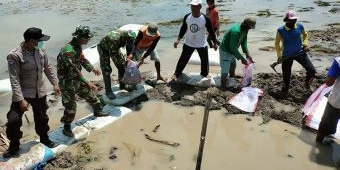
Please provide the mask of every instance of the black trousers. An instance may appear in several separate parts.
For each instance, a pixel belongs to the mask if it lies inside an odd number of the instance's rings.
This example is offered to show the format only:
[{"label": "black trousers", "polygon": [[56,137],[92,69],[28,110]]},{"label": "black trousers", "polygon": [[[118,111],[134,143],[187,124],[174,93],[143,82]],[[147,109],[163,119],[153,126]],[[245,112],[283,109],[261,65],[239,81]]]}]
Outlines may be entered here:
[{"label": "black trousers", "polygon": [[337,125],[340,118],[340,109],[334,107],[328,102],[324,111],[324,113],[321,119],[321,121],[319,125],[318,132],[326,136],[336,133]]},{"label": "black trousers", "polygon": [[[34,117],[36,134],[37,133],[40,137],[41,141],[49,139],[47,134],[50,129],[48,123],[49,119],[46,113],[48,108],[47,102],[46,100],[46,96],[45,96],[41,98],[25,98],[25,99],[32,107]],[[19,102],[12,102],[9,112],[7,114],[7,118],[8,120],[6,124],[7,128],[6,129],[6,134],[8,138],[10,141],[10,147],[12,147],[19,148],[20,142],[21,137],[22,139],[22,134],[23,134],[20,128],[22,125],[22,119],[23,113],[19,108]]]},{"label": "black trousers", "polygon": [[201,70],[200,74],[205,77],[209,74],[209,66],[208,51],[208,47],[195,48],[188,46],[184,44],[183,47],[183,49],[180,57],[177,63],[176,68],[174,75],[176,75],[176,77],[179,77],[182,73],[189,60],[195,49],[196,49],[199,55],[201,62]]},{"label": "black trousers", "polygon": [[300,55],[287,58],[284,58],[282,64],[282,70],[283,80],[285,87],[289,88],[291,77],[291,70],[293,63],[294,59],[295,60],[300,64],[303,66],[306,71],[306,76],[305,83],[309,83],[314,77],[316,73],[316,70],[314,66],[305,52]]}]

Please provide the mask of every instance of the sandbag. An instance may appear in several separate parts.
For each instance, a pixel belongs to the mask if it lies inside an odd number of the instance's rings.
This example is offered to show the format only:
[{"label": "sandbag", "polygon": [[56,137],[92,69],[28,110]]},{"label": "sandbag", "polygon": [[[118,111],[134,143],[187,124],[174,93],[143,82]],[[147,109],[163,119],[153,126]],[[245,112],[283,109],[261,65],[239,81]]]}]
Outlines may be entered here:
[{"label": "sandbag", "polygon": [[255,63],[253,63],[249,60],[248,59],[248,64],[244,66],[243,71],[243,77],[241,83],[241,87],[245,87],[250,85],[252,80],[253,71],[255,70]]},{"label": "sandbag", "polygon": [[241,92],[236,95],[229,100],[228,103],[246,112],[255,112],[258,101],[258,98],[259,96],[263,96],[263,91],[260,89],[252,87],[244,87]]},{"label": "sandbag", "polygon": [[138,63],[134,61],[130,60],[128,60],[127,63],[126,70],[125,68],[125,73],[121,81],[127,85],[135,86],[139,83],[141,82],[142,78],[141,79],[141,74],[138,67]]}]

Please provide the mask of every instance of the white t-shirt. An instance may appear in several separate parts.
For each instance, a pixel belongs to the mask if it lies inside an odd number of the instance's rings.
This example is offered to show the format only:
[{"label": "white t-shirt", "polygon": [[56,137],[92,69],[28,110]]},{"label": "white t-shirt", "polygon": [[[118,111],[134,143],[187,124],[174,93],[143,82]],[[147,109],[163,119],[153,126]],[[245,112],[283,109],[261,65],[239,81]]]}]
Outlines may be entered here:
[{"label": "white t-shirt", "polygon": [[205,35],[206,29],[206,20],[204,16],[204,15],[201,14],[200,17],[196,18],[191,15],[193,14],[190,14],[186,19],[186,23],[188,27],[185,38],[184,43],[190,47],[199,48],[207,46],[208,44],[206,40],[206,33]]}]

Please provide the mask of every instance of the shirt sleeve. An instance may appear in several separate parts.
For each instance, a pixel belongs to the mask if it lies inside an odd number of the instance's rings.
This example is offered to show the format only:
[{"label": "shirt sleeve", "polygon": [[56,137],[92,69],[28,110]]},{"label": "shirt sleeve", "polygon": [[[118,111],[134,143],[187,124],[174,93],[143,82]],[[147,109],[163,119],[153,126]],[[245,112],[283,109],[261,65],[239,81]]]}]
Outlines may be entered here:
[{"label": "shirt sleeve", "polygon": [[94,68],[94,67],[85,57],[83,53],[81,53],[80,56],[80,62],[82,66],[87,70],[85,71],[91,72]]},{"label": "shirt sleeve", "polygon": [[182,38],[185,34],[187,30],[187,25],[186,20],[189,15],[190,14],[186,14],[183,19],[182,25],[180,29],[179,36],[178,34],[178,39],[182,39]]},{"label": "shirt sleeve", "polygon": [[142,31],[138,31],[138,34],[135,40],[134,41],[132,50],[132,54],[135,54],[135,52],[139,42],[142,40],[143,36],[143,35]]},{"label": "shirt sleeve", "polygon": [[77,75],[78,78],[79,76],[80,81],[84,83],[87,83],[87,81],[83,75],[82,75],[80,71],[77,67],[77,66],[72,63],[71,59],[74,58],[74,55],[72,51],[68,51],[70,52],[66,52],[61,56],[62,58],[63,68],[67,68],[68,70],[67,74],[70,75]]},{"label": "shirt sleeve", "polygon": [[55,73],[54,74],[53,68],[52,68],[50,63],[49,62],[47,54],[44,51],[43,57],[45,61],[44,62],[44,72],[46,76],[52,85],[56,85],[58,84],[58,80]]},{"label": "shirt sleeve", "polygon": [[209,34],[212,38],[212,41],[215,43],[217,43],[216,34],[214,32],[211,20],[210,19],[210,18],[205,15],[204,16],[206,20],[206,27]]},{"label": "shirt sleeve", "polygon": [[231,53],[234,54],[235,57],[239,60],[243,58],[243,57],[239,51],[238,48],[238,39],[239,35],[238,37],[237,33],[231,33],[230,38],[230,43],[229,41]]},{"label": "shirt sleeve", "polygon": [[245,37],[241,43],[241,45],[243,53],[248,53],[249,52],[248,49],[247,39],[247,35],[246,33]]},{"label": "shirt sleeve", "polygon": [[148,57],[155,48],[161,37],[160,35],[159,37],[154,40],[148,49],[143,56],[143,58],[144,58]]},{"label": "shirt sleeve", "polygon": [[280,58],[282,58],[282,49],[280,43],[282,40],[283,42],[281,34],[280,35],[279,31],[276,32],[275,44],[275,48],[277,53],[277,57]]},{"label": "shirt sleeve", "polygon": [[334,60],[328,72],[327,76],[332,78],[336,78],[335,79],[340,76],[340,68],[339,63],[335,60]]},{"label": "shirt sleeve", "polygon": [[303,26],[302,27],[302,34],[301,32],[302,36],[302,45],[304,46],[308,46],[308,37],[309,37],[307,32],[305,30]]},{"label": "shirt sleeve", "polygon": [[23,94],[22,93],[20,82],[20,59],[14,54],[9,54],[7,57],[8,65],[8,69],[10,80],[11,86],[12,88],[13,102],[17,102],[23,100],[24,98]]}]

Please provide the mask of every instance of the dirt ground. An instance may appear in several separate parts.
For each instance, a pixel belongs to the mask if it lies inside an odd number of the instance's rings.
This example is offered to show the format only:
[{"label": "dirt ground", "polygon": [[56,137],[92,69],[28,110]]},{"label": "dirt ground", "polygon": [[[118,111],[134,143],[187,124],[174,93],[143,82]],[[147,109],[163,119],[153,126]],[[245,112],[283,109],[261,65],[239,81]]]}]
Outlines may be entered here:
[{"label": "dirt ground", "polygon": [[[303,114],[301,110],[306,100],[310,96],[311,92],[305,90],[303,86],[306,71],[302,70],[297,72],[292,73],[291,86],[288,94],[281,94],[282,78],[280,75],[273,73],[259,73],[254,76],[251,86],[259,88],[264,91],[264,95],[260,99],[256,111],[252,114],[263,117],[263,123],[267,123],[273,119],[289,123],[294,126],[303,128]],[[154,85],[154,88],[148,91],[143,95],[134,101],[127,104],[125,106],[133,109],[135,105],[150,100],[162,100],[166,102],[190,107],[196,105],[204,106],[206,101],[206,96],[208,92],[212,94],[211,110],[218,110],[225,108],[225,114],[248,114],[226,103],[230,98],[240,92],[240,88],[229,89],[226,91],[222,91],[218,88],[214,87],[205,88],[192,86],[171,82],[167,84],[160,84]],[[314,54],[322,59],[323,56],[334,55],[338,55],[340,50],[339,38],[340,32],[340,24],[330,24],[325,30],[313,30],[309,32],[311,48]],[[95,155],[91,154],[87,151],[91,150],[90,145],[84,142],[77,145],[78,150],[83,151],[81,154],[74,154],[67,152],[63,152],[56,158],[48,162],[43,169],[47,169],[65,168],[75,170],[85,169],[87,163],[99,158]],[[326,76],[327,68],[322,68],[325,70],[318,70],[311,88],[315,89],[322,84]],[[104,83],[100,81],[95,83],[102,89]],[[183,97],[188,95],[193,96],[189,99]],[[280,70],[280,65],[276,69]]]}]

